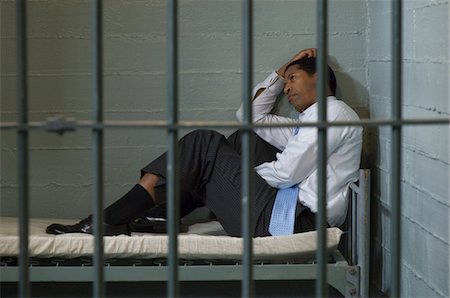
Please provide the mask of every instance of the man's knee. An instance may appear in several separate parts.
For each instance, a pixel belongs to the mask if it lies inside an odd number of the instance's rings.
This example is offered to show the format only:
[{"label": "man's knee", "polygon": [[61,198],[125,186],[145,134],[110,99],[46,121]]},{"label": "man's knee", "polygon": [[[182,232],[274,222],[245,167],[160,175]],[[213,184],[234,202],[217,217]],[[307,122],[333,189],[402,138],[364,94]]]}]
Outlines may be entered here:
[{"label": "man's knee", "polygon": [[243,131],[242,129],[239,129],[237,130],[230,135],[227,139],[228,141],[233,140],[233,141],[237,139],[240,139]]},{"label": "man's knee", "polygon": [[185,135],[183,138],[208,138],[206,139],[213,137],[222,137],[224,136],[216,131],[212,130],[201,129],[197,129]]},{"label": "man's knee", "polygon": [[[242,135],[243,135],[245,131],[244,129],[240,129],[238,130],[237,130],[228,137],[227,140],[230,145],[237,150],[240,151],[240,150],[242,143]],[[251,129],[250,134],[253,138],[257,139],[260,137],[252,130]]]},{"label": "man's knee", "polygon": [[[245,131],[245,129],[238,129],[230,135],[227,139],[228,140],[234,139],[238,139],[242,138],[242,136]],[[252,136],[259,137],[253,130],[250,130],[250,133]]]}]

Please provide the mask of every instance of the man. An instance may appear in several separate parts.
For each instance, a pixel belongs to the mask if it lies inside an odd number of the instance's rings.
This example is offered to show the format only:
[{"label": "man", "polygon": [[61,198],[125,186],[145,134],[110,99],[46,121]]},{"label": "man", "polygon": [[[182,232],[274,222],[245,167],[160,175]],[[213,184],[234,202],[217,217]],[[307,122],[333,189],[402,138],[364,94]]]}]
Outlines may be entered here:
[{"label": "man", "polygon": [[[302,127],[298,131],[291,128],[263,128],[255,129],[255,145],[253,154],[255,170],[254,180],[255,194],[251,207],[253,212],[252,227],[255,236],[267,236],[302,232],[315,229],[315,215],[317,208],[317,129],[313,127]],[[240,132],[233,133],[228,139],[216,132],[199,130],[189,133],[179,141],[180,175],[180,194],[181,216],[185,215],[200,206],[206,206],[215,214],[229,236],[241,236],[241,159]],[[297,123],[317,121],[317,92],[316,88],[317,76],[315,64],[316,49],[304,49],[284,65],[256,87],[253,92],[253,122],[258,123]],[[328,129],[327,192],[327,207],[328,225],[337,227],[344,221],[346,214],[348,185],[356,180],[359,167],[362,141],[362,127],[333,127]],[[163,154],[141,170],[141,179],[127,194],[105,209],[105,235],[129,234],[129,223],[143,214],[147,209],[166,203],[166,154]],[[333,71],[329,68],[330,76],[327,103],[329,121],[349,121],[360,119],[344,102],[335,99],[336,82]],[[284,89],[289,101],[300,114],[298,120],[275,115],[270,113],[278,96]],[[92,216],[74,225],[53,224],[47,228],[47,232],[53,234],[76,232],[92,233]],[[291,203],[284,211],[280,206],[288,196]],[[289,212],[289,216],[282,217],[281,224],[278,213]],[[237,112],[238,119],[242,121],[242,106]],[[282,218],[290,218],[285,223]]]}]

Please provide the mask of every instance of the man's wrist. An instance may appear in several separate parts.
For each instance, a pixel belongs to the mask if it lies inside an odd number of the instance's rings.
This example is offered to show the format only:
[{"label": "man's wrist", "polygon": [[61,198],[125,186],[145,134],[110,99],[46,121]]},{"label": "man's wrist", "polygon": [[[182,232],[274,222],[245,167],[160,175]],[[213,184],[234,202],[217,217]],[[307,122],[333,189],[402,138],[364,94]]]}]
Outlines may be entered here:
[{"label": "man's wrist", "polygon": [[281,77],[284,78],[285,72],[285,70],[286,64],[284,65],[275,72]]}]

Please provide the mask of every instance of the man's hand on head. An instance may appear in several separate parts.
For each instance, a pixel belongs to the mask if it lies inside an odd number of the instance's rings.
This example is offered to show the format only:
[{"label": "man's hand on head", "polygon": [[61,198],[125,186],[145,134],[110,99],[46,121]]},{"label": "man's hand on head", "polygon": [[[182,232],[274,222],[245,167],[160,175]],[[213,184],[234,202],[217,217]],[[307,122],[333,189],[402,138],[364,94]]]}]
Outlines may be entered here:
[{"label": "man's hand on head", "polygon": [[[284,78],[285,72],[286,67],[292,62],[296,60],[301,59],[305,57],[314,57],[314,59],[317,55],[317,48],[308,48],[302,50],[295,55],[285,64],[276,71],[278,75]],[[257,98],[266,88],[260,88],[252,99],[253,100]]]},{"label": "man's hand on head", "polygon": [[302,50],[295,55],[286,63],[282,66],[276,71],[278,75],[284,78],[285,72],[285,68],[292,62],[296,60],[301,59],[305,57],[314,57],[314,59],[317,55],[317,48],[308,48]]}]

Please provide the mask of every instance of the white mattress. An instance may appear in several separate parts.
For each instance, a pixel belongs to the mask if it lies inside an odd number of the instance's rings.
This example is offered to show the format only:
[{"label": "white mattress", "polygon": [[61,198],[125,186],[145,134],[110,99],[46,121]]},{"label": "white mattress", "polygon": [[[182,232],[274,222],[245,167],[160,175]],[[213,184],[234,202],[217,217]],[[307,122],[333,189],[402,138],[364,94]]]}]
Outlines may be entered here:
[{"label": "white mattress", "polygon": [[[179,234],[179,257],[185,259],[209,259],[236,260],[241,259],[243,252],[242,245],[242,238],[221,235],[221,226],[216,222],[191,226],[187,234]],[[30,219],[29,256],[34,257],[40,257],[45,258],[54,257],[73,258],[93,255],[94,244],[92,235],[78,233],[61,235],[50,235],[45,233],[46,226],[53,223],[73,224],[79,220],[55,219]],[[268,237],[258,237],[253,239],[253,247],[255,260],[279,260],[310,259],[314,257],[317,246],[317,231],[286,236]],[[106,258],[153,258],[166,257],[168,253],[168,236],[161,234],[147,234],[133,233],[132,236],[110,236],[104,237],[104,250]],[[19,252],[18,218],[2,217],[0,221],[0,256],[17,256]],[[339,228],[328,228],[327,233],[327,249],[330,254],[336,251],[342,232]]]}]

